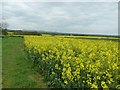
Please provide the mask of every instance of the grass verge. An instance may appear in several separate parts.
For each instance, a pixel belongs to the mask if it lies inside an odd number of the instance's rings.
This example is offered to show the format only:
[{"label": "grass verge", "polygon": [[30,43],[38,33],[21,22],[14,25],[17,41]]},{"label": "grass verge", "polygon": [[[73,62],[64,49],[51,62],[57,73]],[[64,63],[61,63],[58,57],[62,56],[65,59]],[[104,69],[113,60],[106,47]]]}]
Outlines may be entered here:
[{"label": "grass verge", "polygon": [[29,61],[26,57],[24,50],[24,39],[20,37],[5,37],[7,38],[3,38],[2,43],[3,44],[2,51],[2,73],[3,71],[2,76],[2,87],[5,88],[47,88],[47,86],[43,79],[43,77],[39,74],[31,67],[32,65],[31,61]]}]

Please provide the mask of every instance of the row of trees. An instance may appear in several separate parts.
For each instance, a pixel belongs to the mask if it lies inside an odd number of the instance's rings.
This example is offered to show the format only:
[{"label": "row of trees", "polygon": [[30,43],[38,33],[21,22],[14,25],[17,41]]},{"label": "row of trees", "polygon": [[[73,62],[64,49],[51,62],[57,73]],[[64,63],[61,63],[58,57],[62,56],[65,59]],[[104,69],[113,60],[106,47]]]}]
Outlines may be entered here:
[{"label": "row of trees", "polygon": [[10,32],[13,33],[15,35],[42,35],[42,34],[35,31],[30,31],[32,32],[27,31],[17,30],[8,30],[7,27],[8,29],[8,24],[6,22],[2,22],[1,24],[0,22],[0,35],[7,35],[9,31]]}]

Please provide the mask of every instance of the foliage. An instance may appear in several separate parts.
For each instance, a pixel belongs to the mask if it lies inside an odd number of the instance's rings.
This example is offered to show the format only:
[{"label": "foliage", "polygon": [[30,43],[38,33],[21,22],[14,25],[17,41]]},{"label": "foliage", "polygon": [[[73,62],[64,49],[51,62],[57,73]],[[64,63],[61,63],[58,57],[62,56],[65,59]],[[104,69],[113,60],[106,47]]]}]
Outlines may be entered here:
[{"label": "foliage", "polygon": [[119,60],[120,58],[118,54],[118,42],[107,41],[103,40],[96,40],[98,41],[92,40],[83,40],[68,38],[59,37],[55,37],[35,36],[26,36],[24,37],[25,41],[25,49],[28,54],[28,57],[32,59],[36,67],[37,66],[40,70],[45,76],[45,77],[48,82],[48,86],[53,87],[72,88],[118,88],[119,86],[120,81],[119,68],[120,65]]},{"label": "foliage", "polygon": [[7,35],[11,35],[10,36],[14,35],[14,32],[7,32]]}]

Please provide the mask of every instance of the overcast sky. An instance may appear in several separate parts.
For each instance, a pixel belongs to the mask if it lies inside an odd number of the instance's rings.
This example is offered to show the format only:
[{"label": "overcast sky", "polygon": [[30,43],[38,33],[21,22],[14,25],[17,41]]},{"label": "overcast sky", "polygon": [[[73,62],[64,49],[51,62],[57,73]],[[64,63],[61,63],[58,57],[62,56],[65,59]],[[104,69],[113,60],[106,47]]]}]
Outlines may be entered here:
[{"label": "overcast sky", "polygon": [[8,24],[10,29],[20,29],[35,30],[50,31],[74,33],[78,33],[95,34],[113,34],[118,35],[118,3],[116,2],[5,2],[1,5],[3,5],[3,12],[2,14]]}]

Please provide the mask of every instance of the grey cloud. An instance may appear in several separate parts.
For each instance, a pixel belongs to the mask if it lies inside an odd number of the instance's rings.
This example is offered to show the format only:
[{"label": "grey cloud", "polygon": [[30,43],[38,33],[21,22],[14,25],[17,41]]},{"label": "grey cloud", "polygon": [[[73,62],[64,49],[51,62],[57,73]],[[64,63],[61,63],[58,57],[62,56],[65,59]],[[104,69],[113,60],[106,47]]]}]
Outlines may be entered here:
[{"label": "grey cloud", "polygon": [[9,29],[10,28],[22,28],[32,30],[37,29],[41,30],[54,31],[63,32],[82,33],[86,33],[111,34],[117,34],[117,23],[118,15],[117,8],[117,3],[109,2],[111,3],[93,2],[45,2],[37,2],[33,3],[29,2],[23,2],[19,3],[15,2],[16,3],[10,2],[12,3],[4,2],[4,12],[3,14],[6,18],[6,20],[10,25]]}]

